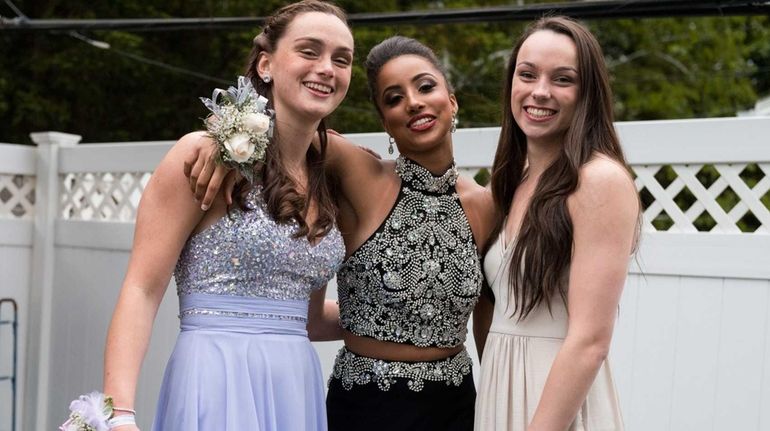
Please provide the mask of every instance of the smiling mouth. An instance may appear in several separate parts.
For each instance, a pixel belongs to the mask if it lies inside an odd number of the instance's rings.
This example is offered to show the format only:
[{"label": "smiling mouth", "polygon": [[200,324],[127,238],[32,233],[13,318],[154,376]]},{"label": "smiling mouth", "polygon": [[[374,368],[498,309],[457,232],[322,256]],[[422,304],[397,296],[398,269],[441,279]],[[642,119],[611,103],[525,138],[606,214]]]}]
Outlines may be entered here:
[{"label": "smiling mouth", "polygon": [[423,129],[427,126],[431,125],[435,121],[435,117],[431,116],[423,116],[408,122],[407,127],[411,129],[416,129],[418,130]]},{"label": "smiling mouth", "polygon": [[558,112],[555,110],[544,108],[527,107],[525,110],[530,116],[537,118],[546,118],[554,115]]},{"label": "smiling mouth", "polygon": [[308,88],[317,92],[319,92],[325,94],[330,94],[333,92],[333,88],[329,86],[323,84],[312,82],[304,82],[303,85]]}]

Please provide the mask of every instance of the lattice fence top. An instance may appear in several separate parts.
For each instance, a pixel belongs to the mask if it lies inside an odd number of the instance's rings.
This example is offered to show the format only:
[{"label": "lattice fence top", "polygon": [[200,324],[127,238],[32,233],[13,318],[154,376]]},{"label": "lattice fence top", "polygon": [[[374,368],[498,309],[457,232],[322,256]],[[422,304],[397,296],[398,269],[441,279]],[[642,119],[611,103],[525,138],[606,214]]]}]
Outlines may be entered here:
[{"label": "lattice fence top", "polygon": [[114,221],[134,221],[141,194],[148,182],[151,174],[146,172],[108,173],[72,173],[62,176],[61,205],[61,215],[62,219],[85,220]]},{"label": "lattice fence top", "polygon": [[0,218],[29,219],[34,218],[35,188],[35,177],[24,175],[0,175]]},{"label": "lattice fence top", "polygon": [[745,232],[770,233],[770,163],[731,163],[727,164],[696,164],[638,165],[633,167],[636,175],[635,183],[642,199],[646,230],[677,232],[723,232],[732,233]]},{"label": "lattice fence top", "polygon": [[[644,230],[651,231],[717,233],[770,233],[770,163],[719,163],[713,164],[673,164],[633,165],[636,186],[643,204]],[[461,169],[462,174],[482,182],[488,180],[490,173],[467,169]]]},{"label": "lattice fence top", "polygon": [[[718,233],[770,233],[770,163],[726,163],[722,164],[690,164],[634,165],[635,183],[643,202],[645,230],[652,231]],[[134,221],[139,200],[151,174],[147,172],[103,173],[70,173],[62,176],[61,217],[65,219],[115,221]],[[16,176],[0,176],[0,217],[32,217],[34,200],[34,177]],[[484,182],[489,176],[474,170],[463,169],[463,174]]]}]

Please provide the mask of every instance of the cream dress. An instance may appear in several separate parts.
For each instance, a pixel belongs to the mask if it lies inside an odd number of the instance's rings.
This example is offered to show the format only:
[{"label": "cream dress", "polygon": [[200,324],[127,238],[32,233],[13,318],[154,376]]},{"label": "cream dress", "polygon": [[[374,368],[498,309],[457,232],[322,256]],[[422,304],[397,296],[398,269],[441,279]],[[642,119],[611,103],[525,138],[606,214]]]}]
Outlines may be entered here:
[{"label": "cream dress", "polygon": [[[566,309],[560,298],[552,301],[550,314],[546,305],[533,310],[527,318],[520,322],[510,317],[512,306],[507,307],[509,301],[508,264],[513,247],[505,248],[503,232],[485,256],[484,269],[487,280],[496,298],[492,322],[483,353],[476,408],[474,429],[478,431],[525,431],[535,412],[551,367],[567,333],[568,321]],[[624,430],[618,400],[609,365],[606,360],[599,370],[596,378],[569,431],[613,431]]]}]

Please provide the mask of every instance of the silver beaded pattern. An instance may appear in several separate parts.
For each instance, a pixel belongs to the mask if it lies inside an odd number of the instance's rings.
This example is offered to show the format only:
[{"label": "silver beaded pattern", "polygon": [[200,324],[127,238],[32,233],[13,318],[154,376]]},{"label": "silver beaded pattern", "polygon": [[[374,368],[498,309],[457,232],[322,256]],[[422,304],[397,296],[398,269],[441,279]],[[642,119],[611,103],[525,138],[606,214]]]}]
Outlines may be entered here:
[{"label": "silver beaded pattern", "polygon": [[466,338],[468,318],[479,297],[482,281],[480,260],[470,227],[455,189],[457,172],[454,166],[442,177],[435,177],[422,167],[400,156],[397,162],[397,173],[402,177],[402,188],[392,211],[378,231],[343,263],[337,275],[341,323],[344,328],[357,335],[388,341],[411,344],[421,347],[452,347],[462,344]]},{"label": "silver beaded pattern", "polygon": [[243,318],[265,319],[278,320],[287,320],[303,322],[307,322],[307,318],[303,316],[287,315],[282,314],[266,313],[239,312],[233,311],[215,310],[200,308],[184,309],[179,315],[180,318],[188,316],[196,315]]},{"label": "silver beaded pattern", "polygon": [[396,159],[396,172],[403,181],[411,185],[416,189],[434,193],[446,193],[456,185],[457,180],[459,173],[454,163],[445,173],[438,177],[434,176],[430,171],[402,156]]},{"label": "silver beaded pattern", "polygon": [[407,387],[414,392],[420,392],[424,387],[426,381],[444,382],[448,385],[460,386],[465,376],[471,373],[472,361],[465,350],[451,357],[437,361],[423,362],[408,362],[390,361],[360,356],[343,347],[338,353],[332,373],[332,378],[338,379],[345,390],[351,390],[356,385],[376,384],[380,390],[387,391],[401,379],[405,379]]},{"label": "silver beaded pattern", "polygon": [[315,245],[311,245],[306,237],[294,238],[297,227],[296,223],[278,224],[266,212],[260,188],[254,188],[247,196],[246,205],[250,210],[233,209],[210,227],[188,239],[177,263],[174,274],[179,295],[198,293],[252,297],[260,297],[282,300],[308,300],[312,291],[325,285],[332,277],[344,257],[344,245],[339,231],[334,228]]}]

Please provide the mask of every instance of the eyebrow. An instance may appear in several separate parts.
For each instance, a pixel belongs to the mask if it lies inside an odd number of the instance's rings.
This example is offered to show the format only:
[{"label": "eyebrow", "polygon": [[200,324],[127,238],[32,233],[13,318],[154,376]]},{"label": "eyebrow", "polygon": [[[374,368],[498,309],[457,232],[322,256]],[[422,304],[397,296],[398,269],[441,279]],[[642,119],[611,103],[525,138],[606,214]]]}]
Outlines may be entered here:
[{"label": "eyebrow", "polygon": [[[418,81],[424,77],[427,76],[436,79],[436,76],[429,72],[424,72],[416,75],[412,78],[410,82],[414,82]],[[381,96],[385,94],[389,91],[393,89],[396,89],[400,87],[399,85],[392,85],[382,90],[381,95]]]},{"label": "eyebrow", "polygon": [[[560,66],[555,69],[555,71],[562,71],[566,70],[571,71],[578,73],[577,69],[573,67],[569,66]],[[534,68],[537,68],[537,66],[531,62],[523,61],[519,63],[518,62],[517,66],[524,65]]]},{"label": "eyebrow", "polygon": [[[325,43],[322,39],[306,36],[304,37],[300,37],[295,39],[295,43],[307,42],[312,43],[318,45],[325,45]],[[336,50],[344,51],[352,54],[353,50],[350,48],[343,46],[336,48]]]}]

